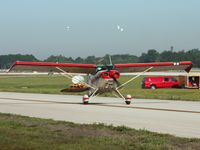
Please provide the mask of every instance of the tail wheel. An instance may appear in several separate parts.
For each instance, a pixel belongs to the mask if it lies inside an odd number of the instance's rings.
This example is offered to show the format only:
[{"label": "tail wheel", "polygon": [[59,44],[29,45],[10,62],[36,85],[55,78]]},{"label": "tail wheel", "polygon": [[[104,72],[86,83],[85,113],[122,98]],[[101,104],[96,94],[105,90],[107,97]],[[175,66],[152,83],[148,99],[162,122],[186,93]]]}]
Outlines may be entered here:
[{"label": "tail wheel", "polygon": [[131,103],[132,98],[131,95],[127,95],[126,98],[125,103],[128,105],[132,104]]},{"label": "tail wheel", "polygon": [[83,98],[83,104],[88,104],[89,102],[89,96],[88,95],[84,95]]}]

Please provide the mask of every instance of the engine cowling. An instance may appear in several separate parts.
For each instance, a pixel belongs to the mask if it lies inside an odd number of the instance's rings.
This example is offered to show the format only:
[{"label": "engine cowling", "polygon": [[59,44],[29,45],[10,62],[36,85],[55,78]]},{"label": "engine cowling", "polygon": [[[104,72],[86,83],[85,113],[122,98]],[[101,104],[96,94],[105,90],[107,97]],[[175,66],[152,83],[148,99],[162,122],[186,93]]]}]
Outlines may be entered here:
[{"label": "engine cowling", "polygon": [[112,78],[117,79],[121,76],[120,75],[119,71],[115,70],[111,70],[109,71],[105,71],[101,72],[101,77],[105,79],[111,79]]},{"label": "engine cowling", "polygon": [[116,70],[110,70],[109,75],[111,78],[115,78],[116,79],[120,78],[120,72]]},{"label": "engine cowling", "polygon": [[104,71],[102,72],[101,73],[101,77],[105,79],[110,79],[109,72],[108,71]]}]

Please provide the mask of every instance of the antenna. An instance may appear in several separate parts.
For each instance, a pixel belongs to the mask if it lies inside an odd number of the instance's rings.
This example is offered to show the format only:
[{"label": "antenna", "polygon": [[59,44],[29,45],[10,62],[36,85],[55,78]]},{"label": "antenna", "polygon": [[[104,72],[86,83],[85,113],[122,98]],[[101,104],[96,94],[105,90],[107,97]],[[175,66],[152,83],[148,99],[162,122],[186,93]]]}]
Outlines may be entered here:
[{"label": "antenna", "polygon": [[102,58],[101,58],[96,62],[99,64],[103,62],[104,58],[103,56]]},{"label": "antenna", "polygon": [[109,57],[110,65],[112,65],[112,62],[110,54]]}]

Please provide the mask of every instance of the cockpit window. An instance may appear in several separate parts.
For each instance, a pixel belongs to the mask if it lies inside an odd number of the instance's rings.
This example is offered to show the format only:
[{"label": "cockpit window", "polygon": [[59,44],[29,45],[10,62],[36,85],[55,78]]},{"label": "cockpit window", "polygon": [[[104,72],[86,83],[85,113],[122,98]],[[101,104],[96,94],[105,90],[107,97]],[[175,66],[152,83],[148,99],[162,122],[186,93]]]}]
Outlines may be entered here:
[{"label": "cockpit window", "polygon": [[97,67],[97,71],[99,71],[103,69],[101,67]]}]

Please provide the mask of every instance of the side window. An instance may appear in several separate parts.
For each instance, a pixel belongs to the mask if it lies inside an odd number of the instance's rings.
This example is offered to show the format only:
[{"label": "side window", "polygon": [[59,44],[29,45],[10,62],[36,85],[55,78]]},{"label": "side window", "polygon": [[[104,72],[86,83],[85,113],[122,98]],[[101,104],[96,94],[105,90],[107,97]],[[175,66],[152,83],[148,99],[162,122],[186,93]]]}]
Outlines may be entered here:
[{"label": "side window", "polygon": [[177,81],[177,79],[173,78],[172,77],[172,81],[178,82]]},{"label": "side window", "polygon": [[164,81],[167,82],[169,81],[169,78],[164,78]]}]

